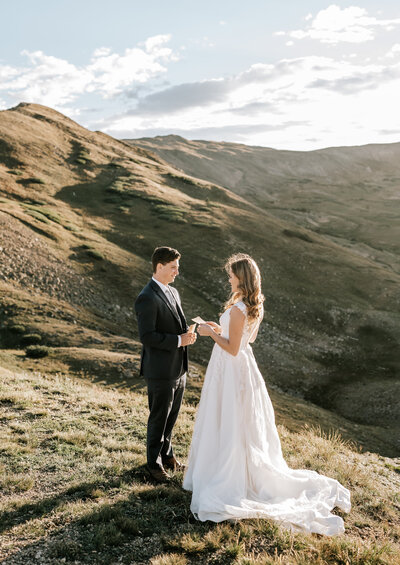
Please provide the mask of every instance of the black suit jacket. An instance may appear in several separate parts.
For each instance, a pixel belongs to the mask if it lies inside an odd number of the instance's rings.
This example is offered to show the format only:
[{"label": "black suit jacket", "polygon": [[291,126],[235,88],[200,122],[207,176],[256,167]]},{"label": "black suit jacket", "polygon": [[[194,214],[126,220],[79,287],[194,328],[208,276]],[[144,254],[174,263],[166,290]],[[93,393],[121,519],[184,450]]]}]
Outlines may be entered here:
[{"label": "black suit jacket", "polygon": [[138,324],[140,339],[143,345],[142,349],[140,373],[146,378],[169,379],[177,379],[188,370],[188,358],[187,347],[178,347],[178,335],[186,332],[188,328],[180,303],[179,293],[175,288],[169,287],[176,300],[178,313],[176,313],[163,291],[155,281],[151,280],[140,293],[135,302],[135,308]]}]

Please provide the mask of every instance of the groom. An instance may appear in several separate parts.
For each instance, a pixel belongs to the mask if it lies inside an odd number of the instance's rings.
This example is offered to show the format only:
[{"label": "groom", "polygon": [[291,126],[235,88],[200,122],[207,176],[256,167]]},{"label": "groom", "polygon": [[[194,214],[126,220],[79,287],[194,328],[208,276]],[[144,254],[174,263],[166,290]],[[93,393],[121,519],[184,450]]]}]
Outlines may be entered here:
[{"label": "groom", "polygon": [[142,350],[140,374],[144,376],[148,391],[149,415],[147,429],[147,468],[151,476],[156,482],[163,483],[169,480],[166,470],[183,470],[184,466],[175,459],[171,442],[172,431],[180,409],[186,382],[186,372],[188,368],[188,358],[187,347],[196,341],[196,334],[188,332],[188,327],[182,310],[178,290],[169,286],[179,273],[179,265],[180,253],[175,249],[168,247],[159,247],[154,250],[152,257],[153,274],[152,278],[139,294],[135,303],[140,339],[143,345]]}]

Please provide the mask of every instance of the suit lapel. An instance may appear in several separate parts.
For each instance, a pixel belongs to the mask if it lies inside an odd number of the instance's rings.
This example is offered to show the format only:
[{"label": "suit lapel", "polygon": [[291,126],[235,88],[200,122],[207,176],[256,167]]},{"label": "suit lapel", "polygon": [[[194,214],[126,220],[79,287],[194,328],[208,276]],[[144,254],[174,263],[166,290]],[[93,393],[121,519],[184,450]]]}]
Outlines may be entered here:
[{"label": "suit lapel", "polygon": [[[150,283],[151,288],[155,291],[157,295],[161,298],[168,307],[170,311],[173,315],[174,317],[179,323],[182,327],[182,321],[177,311],[175,310],[162,290],[158,285],[158,284],[151,280]],[[178,308],[180,307],[176,301],[177,307]]]}]

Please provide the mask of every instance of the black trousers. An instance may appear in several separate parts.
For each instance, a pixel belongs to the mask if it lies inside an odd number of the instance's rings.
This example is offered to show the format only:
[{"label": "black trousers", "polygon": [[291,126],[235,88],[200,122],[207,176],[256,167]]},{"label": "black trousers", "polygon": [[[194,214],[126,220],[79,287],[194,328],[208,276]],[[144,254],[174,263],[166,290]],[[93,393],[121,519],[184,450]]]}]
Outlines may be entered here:
[{"label": "black trousers", "polygon": [[186,383],[186,373],[175,380],[146,378],[148,393],[148,402],[150,411],[147,428],[147,462],[150,468],[155,468],[162,463],[163,457],[173,457],[173,450],[171,441],[173,428],[177,419],[179,411],[181,405]]}]

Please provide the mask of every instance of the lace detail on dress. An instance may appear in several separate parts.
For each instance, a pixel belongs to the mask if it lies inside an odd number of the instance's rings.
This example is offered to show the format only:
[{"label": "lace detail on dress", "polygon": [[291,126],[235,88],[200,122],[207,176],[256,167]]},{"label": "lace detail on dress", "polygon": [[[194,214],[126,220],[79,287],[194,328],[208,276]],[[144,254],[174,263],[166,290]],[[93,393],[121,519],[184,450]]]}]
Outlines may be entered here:
[{"label": "lace detail on dress", "polygon": [[253,333],[257,328],[260,322],[259,320],[249,320],[247,316],[247,307],[243,301],[237,301],[229,310],[229,312],[234,305],[239,308],[241,312],[245,314],[246,318],[241,341],[240,349],[246,348],[249,344],[249,341]]},{"label": "lace detail on dress", "polygon": [[244,303],[243,301],[239,301],[235,303],[234,306],[238,307],[247,317],[247,307]]}]

